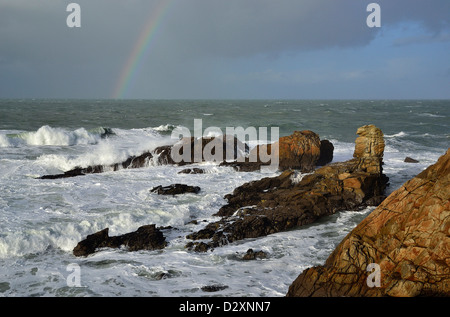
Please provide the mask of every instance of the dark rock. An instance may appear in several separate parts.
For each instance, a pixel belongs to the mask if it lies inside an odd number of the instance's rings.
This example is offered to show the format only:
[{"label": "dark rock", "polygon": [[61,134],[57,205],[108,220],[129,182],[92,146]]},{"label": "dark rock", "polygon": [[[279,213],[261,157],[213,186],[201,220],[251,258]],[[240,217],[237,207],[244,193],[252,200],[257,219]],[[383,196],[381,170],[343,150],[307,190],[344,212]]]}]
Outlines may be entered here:
[{"label": "dark rock", "polygon": [[256,252],[252,249],[248,249],[245,255],[243,256],[243,260],[248,260],[263,259],[267,258],[267,254],[263,251],[256,251]]},{"label": "dark rock", "polygon": [[137,231],[114,237],[109,237],[109,228],[104,229],[94,234],[88,235],[86,239],[79,242],[73,250],[73,254],[76,256],[86,256],[96,252],[97,249],[102,248],[118,248],[122,246],[126,247],[130,251],[163,249],[167,244],[165,238],[161,232],[154,224],[140,227]]},{"label": "dark rock", "polygon": [[184,169],[177,173],[180,174],[204,174],[205,172],[205,170],[204,169],[196,168],[186,168],[188,169]]},{"label": "dark rock", "polygon": [[[222,166],[230,166],[239,171],[248,172],[261,170],[261,166],[270,165],[271,162],[262,162],[259,157],[260,148],[268,153],[277,149],[280,170],[292,169],[298,169],[304,172],[311,172],[317,164],[322,165],[332,161],[333,153],[333,145],[327,140],[320,141],[319,136],[311,131],[295,131],[292,135],[281,138],[273,144],[257,146],[250,155],[246,156],[249,151],[248,145],[233,136],[223,136],[207,138],[184,138],[174,145],[167,145],[158,147],[150,152],[146,152],[140,155],[130,157],[123,162],[107,166],[97,165],[86,167],[78,167],[62,174],[42,176],[38,179],[56,179],[72,177],[130,168],[141,168],[147,166],[151,163],[163,165],[176,165],[180,166],[207,161],[217,161]],[[204,173],[203,169],[194,168],[184,170],[179,173]],[[185,150],[191,152],[183,156]],[[215,152],[220,149],[221,153]]]},{"label": "dark rock", "polygon": [[200,192],[200,187],[196,186],[191,186],[183,184],[171,184],[173,185],[166,186],[164,187],[160,185],[151,189],[150,191],[156,193],[160,195],[175,195],[187,193],[192,193],[196,194]]},{"label": "dark rock", "polygon": [[[240,155],[248,152],[248,145],[241,142],[235,137],[225,136],[220,137],[202,138],[197,139],[193,137],[189,138],[184,138],[179,141],[178,145],[173,145],[160,146],[150,152],[146,152],[140,155],[130,157],[123,162],[114,164],[107,166],[97,165],[84,168],[78,167],[62,174],[52,175],[44,175],[38,179],[55,179],[72,177],[95,173],[101,173],[107,171],[117,171],[121,169],[147,167],[152,160],[155,164],[166,165],[177,165],[181,166],[194,163],[199,163],[205,161],[210,161],[217,159],[219,162],[228,159],[237,159]],[[190,157],[186,160],[174,161],[174,149],[178,150],[178,154],[182,155],[185,148],[190,150]],[[216,149],[223,149],[222,156],[216,155]],[[204,152],[211,155],[204,157]],[[196,158],[196,153],[199,155],[200,159]]]},{"label": "dark rock", "polygon": [[108,235],[109,227],[93,234],[88,235],[86,239],[78,243],[76,247],[73,250],[73,254],[76,256],[86,256],[90,254],[95,253],[96,249],[106,246],[108,242],[109,238],[109,233]]},{"label": "dark rock", "polygon": [[261,166],[265,166],[270,164],[271,163],[255,162],[250,162],[247,158],[246,161],[242,162],[233,161],[231,162],[225,161],[220,163],[219,166],[224,167],[233,167],[236,171],[241,172],[250,172],[259,171],[261,168]]},{"label": "dark rock", "polygon": [[320,143],[320,154],[319,158],[316,163],[316,166],[323,166],[331,162],[332,162],[334,153],[334,146],[330,141],[326,140],[321,140]]},{"label": "dark rock", "polygon": [[[359,210],[378,203],[384,198],[384,191],[387,185],[388,178],[382,173],[382,155],[379,151],[384,143],[381,131],[372,125],[358,129],[360,136],[357,140],[357,144],[367,144],[367,150],[360,146],[362,157],[357,153],[355,158],[346,162],[333,163],[318,169],[313,173],[305,175],[300,181],[293,181],[296,172],[289,170],[285,171],[279,176],[265,178],[245,184],[235,189],[233,193],[225,196],[228,204],[222,207],[215,216],[223,217],[219,220],[209,224],[203,229],[187,236],[188,239],[197,240],[211,239],[206,244],[211,248],[246,238],[255,238],[309,224],[324,216],[330,215],[342,210]],[[377,145],[372,155],[366,155],[371,152],[373,144]]]},{"label": "dark rock", "polygon": [[419,163],[419,161],[409,157],[406,157],[404,161],[404,162],[409,163]]},{"label": "dark rock", "polygon": [[100,135],[101,138],[103,139],[107,138],[111,136],[115,136],[116,135],[114,131],[112,130],[114,129],[108,128],[102,128],[102,133]]},{"label": "dark rock", "polygon": [[223,290],[228,288],[228,286],[224,285],[220,285],[214,284],[216,285],[209,285],[201,287],[201,290],[205,292],[215,292]]}]

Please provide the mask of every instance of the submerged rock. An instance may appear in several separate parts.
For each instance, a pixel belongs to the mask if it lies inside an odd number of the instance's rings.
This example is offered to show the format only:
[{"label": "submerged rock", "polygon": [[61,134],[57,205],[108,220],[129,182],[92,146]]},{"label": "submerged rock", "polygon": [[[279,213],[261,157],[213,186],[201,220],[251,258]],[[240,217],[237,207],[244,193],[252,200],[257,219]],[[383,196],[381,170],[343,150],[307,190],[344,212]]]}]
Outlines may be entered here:
[{"label": "submerged rock", "polygon": [[184,169],[177,173],[180,174],[203,174],[207,172],[203,169],[197,168],[186,168],[188,169]]},{"label": "submerged rock", "polygon": [[201,287],[201,290],[204,292],[217,292],[228,288],[228,286],[226,285],[218,284],[214,284],[212,285],[208,285]]},{"label": "submerged rock", "polygon": [[73,250],[73,254],[76,256],[86,256],[96,252],[97,249],[102,248],[118,248],[124,246],[130,251],[163,249],[167,244],[161,231],[153,224],[140,227],[137,231],[118,236],[110,237],[108,233],[109,232],[109,228],[104,229],[94,234],[88,235],[86,239],[79,242]]},{"label": "submerged rock", "polygon": [[158,186],[151,189],[150,191],[156,193],[160,195],[175,195],[187,193],[192,193],[196,194],[200,192],[200,187],[196,186],[191,186],[183,184],[173,184],[168,186],[162,187],[164,186]]},{"label": "submerged rock", "polygon": [[262,251],[255,251],[252,249],[248,249],[245,255],[244,255],[242,259],[244,260],[248,260],[263,259],[267,258],[267,256],[266,252]]},{"label": "submerged rock", "polygon": [[419,161],[414,159],[410,157],[406,157],[404,160],[405,163],[419,163]]},{"label": "submerged rock", "polygon": [[302,272],[290,286],[287,296],[390,296],[402,297],[423,296],[450,296],[450,148],[446,153],[434,164],[404,184],[387,198],[353,230],[347,235],[322,266],[311,267]]},{"label": "submerged rock", "polygon": [[[385,197],[384,193],[388,179],[382,172],[382,152],[384,143],[382,131],[372,125],[358,129],[357,150],[353,159],[345,162],[333,163],[318,169],[313,173],[307,174],[299,181],[294,181],[295,172],[291,170],[284,171],[281,175],[247,183],[235,189],[233,193],[225,196],[229,204],[222,207],[215,215],[223,217],[218,221],[209,224],[203,229],[186,236],[193,241],[200,240],[211,239],[207,242],[201,241],[201,248],[196,248],[196,241],[188,245],[192,249],[205,251],[205,244],[211,248],[246,238],[255,238],[309,224],[324,216],[330,215],[342,210],[359,210],[368,206],[378,205]],[[362,148],[360,144],[365,144],[368,148]]]}]

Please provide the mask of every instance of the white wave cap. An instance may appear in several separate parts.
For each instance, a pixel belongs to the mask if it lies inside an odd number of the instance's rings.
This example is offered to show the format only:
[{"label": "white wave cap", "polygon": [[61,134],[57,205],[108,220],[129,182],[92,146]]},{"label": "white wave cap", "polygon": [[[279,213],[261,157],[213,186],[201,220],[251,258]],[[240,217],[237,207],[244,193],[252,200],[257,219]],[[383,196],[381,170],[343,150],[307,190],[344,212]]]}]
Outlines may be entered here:
[{"label": "white wave cap", "polygon": [[89,133],[85,128],[80,128],[74,131],[68,131],[64,129],[60,128],[53,128],[47,125],[40,127],[36,132],[27,132],[20,135],[21,138],[29,145],[42,146],[46,145],[55,146],[67,146],[92,144],[96,144],[101,137],[97,135]]}]

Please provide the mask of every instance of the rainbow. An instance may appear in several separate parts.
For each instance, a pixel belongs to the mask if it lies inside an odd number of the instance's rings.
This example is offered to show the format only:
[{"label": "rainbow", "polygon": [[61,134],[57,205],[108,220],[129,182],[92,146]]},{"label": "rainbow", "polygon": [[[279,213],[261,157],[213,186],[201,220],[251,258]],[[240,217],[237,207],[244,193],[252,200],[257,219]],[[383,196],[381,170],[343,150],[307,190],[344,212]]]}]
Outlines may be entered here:
[{"label": "rainbow", "polygon": [[135,77],[140,64],[144,56],[146,56],[148,51],[161,23],[162,20],[169,8],[171,3],[174,0],[160,0],[156,8],[152,10],[147,21],[138,38],[121,72],[113,93],[113,98],[118,99],[123,98]]}]

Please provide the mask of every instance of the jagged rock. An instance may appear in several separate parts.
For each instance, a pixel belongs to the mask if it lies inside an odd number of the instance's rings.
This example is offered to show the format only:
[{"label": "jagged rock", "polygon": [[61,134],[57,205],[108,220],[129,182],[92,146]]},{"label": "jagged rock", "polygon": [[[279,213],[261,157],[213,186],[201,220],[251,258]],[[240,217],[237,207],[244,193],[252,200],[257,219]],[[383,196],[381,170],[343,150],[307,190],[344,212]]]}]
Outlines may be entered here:
[{"label": "jagged rock", "polygon": [[244,162],[230,161],[231,162],[225,161],[220,163],[219,166],[224,167],[231,167],[235,169],[236,171],[241,172],[250,172],[259,171],[261,168],[261,166],[265,166],[270,164],[270,161],[269,163],[257,162],[250,162],[248,158],[246,158]]},{"label": "jagged rock", "polygon": [[[224,135],[216,137],[202,138],[183,138],[174,145],[168,145],[157,147],[153,151],[130,157],[123,162],[107,166],[97,165],[86,167],[77,167],[62,174],[40,176],[39,179],[59,179],[109,171],[117,171],[121,169],[146,167],[151,163],[160,165],[176,165],[180,166],[207,161],[214,161],[221,162],[219,166],[230,166],[239,171],[247,172],[260,170],[262,166],[271,164],[271,162],[261,162],[258,153],[260,146],[256,147],[250,155],[246,156],[249,150],[248,145],[233,136]],[[295,131],[292,135],[280,138],[275,144],[263,145],[265,151],[271,151],[279,148],[279,169],[284,170],[292,168],[304,171],[312,171],[316,165],[323,165],[331,162],[333,155],[333,145],[327,140],[320,141],[319,136],[311,131]],[[189,173],[203,173],[201,169],[195,168],[188,171]],[[179,173],[188,173],[187,169]],[[257,160],[250,159],[253,155]]]},{"label": "jagged rock", "polygon": [[215,284],[213,285],[209,285],[201,287],[201,290],[205,292],[215,292],[223,290],[228,288],[228,286],[227,285]]},{"label": "jagged rock", "polygon": [[[357,210],[370,206],[378,204],[385,198],[384,193],[388,179],[382,172],[382,153],[373,152],[369,149],[363,153],[373,153],[377,156],[364,155],[345,162],[333,163],[318,169],[313,173],[305,175],[300,181],[294,180],[295,172],[291,170],[284,171],[281,175],[247,183],[235,189],[233,193],[225,196],[229,204],[222,207],[215,215],[223,217],[218,221],[209,224],[203,229],[187,236],[188,239],[197,240],[211,239],[209,242],[201,241],[211,247],[215,247],[238,240],[248,238],[254,238],[286,230],[303,225],[309,224],[324,216],[330,215],[342,210]],[[376,127],[370,127],[373,133],[365,135],[367,146],[384,143],[377,138],[383,138],[381,131],[376,131]],[[358,132],[365,131],[358,128]],[[205,249],[203,244],[201,250]]]},{"label": "jagged rock", "polygon": [[118,248],[122,246],[126,247],[130,251],[163,249],[167,244],[161,231],[153,224],[140,227],[137,231],[114,237],[109,237],[109,228],[106,228],[94,234],[88,235],[86,239],[79,242],[73,250],[73,254],[76,256],[86,256],[96,252],[97,249],[102,248]]},{"label": "jagged rock", "polygon": [[248,260],[263,259],[267,258],[267,254],[263,251],[255,251],[252,249],[248,249],[246,253],[243,257],[242,259],[244,260]]},{"label": "jagged rock", "polygon": [[[450,148],[435,164],[404,184],[387,198],[353,230],[347,235],[322,266],[312,267],[302,272],[290,286],[287,296],[394,296],[402,297],[419,296],[450,296]],[[379,266],[379,286],[367,282],[373,272],[366,269],[373,263]]]},{"label": "jagged rock", "polygon": [[406,157],[404,161],[406,163],[419,163],[419,161],[414,159],[410,157]]},{"label": "jagged rock", "polygon": [[196,186],[191,186],[183,184],[173,184],[168,186],[162,187],[164,186],[158,186],[151,189],[150,191],[156,193],[160,195],[175,195],[187,193],[192,193],[196,194],[200,192],[200,187]]},{"label": "jagged rock", "polygon": [[[244,155],[248,150],[248,145],[241,142],[235,137],[225,135],[216,137],[204,138],[184,138],[174,145],[167,145],[158,147],[150,152],[146,152],[137,156],[132,156],[123,162],[114,164],[107,166],[98,165],[86,167],[77,167],[62,174],[41,176],[37,179],[55,179],[72,177],[95,173],[100,173],[108,171],[117,171],[121,169],[146,167],[151,163],[162,165],[176,165],[183,166],[189,164],[216,160],[220,162],[229,159],[237,159],[240,155]],[[182,156],[185,149],[189,149],[190,155],[184,159],[179,158]],[[223,152],[220,156],[219,148]],[[176,151],[177,157],[172,151]],[[175,161],[174,157],[178,158]]]},{"label": "jagged rock", "polygon": [[177,173],[180,174],[204,174],[205,172],[205,170],[204,169],[196,168],[186,168],[188,169],[184,169]]}]

